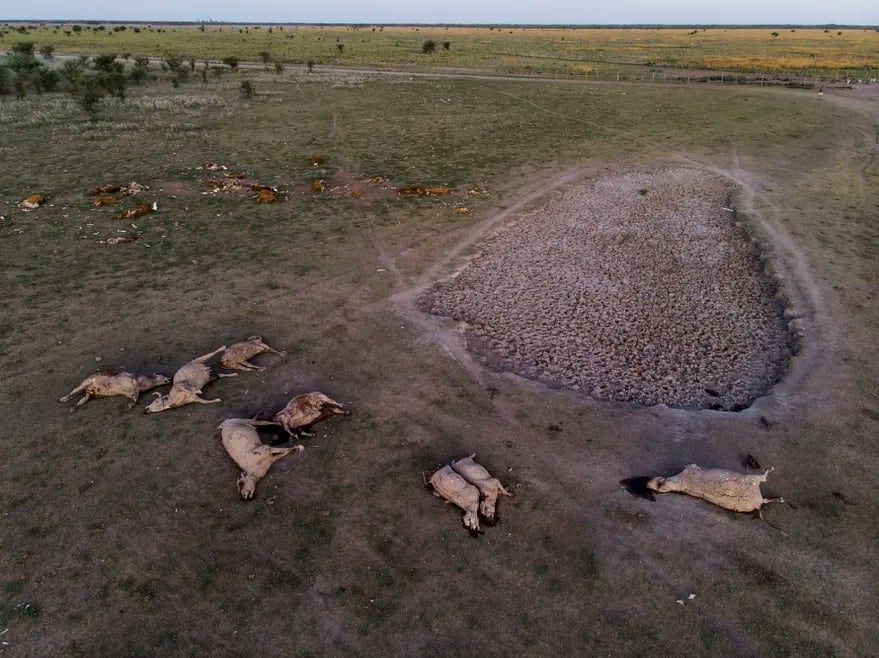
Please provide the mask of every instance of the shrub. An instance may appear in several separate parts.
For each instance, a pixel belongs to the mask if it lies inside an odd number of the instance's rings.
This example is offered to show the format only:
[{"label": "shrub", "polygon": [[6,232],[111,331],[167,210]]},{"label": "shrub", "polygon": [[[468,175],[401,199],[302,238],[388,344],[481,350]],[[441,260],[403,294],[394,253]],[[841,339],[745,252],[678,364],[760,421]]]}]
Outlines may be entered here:
[{"label": "shrub", "polygon": [[306,63],[307,69],[308,67],[308,72],[310,73],[312,72],[315,65],[315,61],[313,59],[309,59]]},{"label": "shrub", "polygon": [[167,67],[172,73],[178,73],[180,72],[183,61],[180,57],[174,56],[169,56],[164,59],[164,63]]},{"label": "shrub", "polygon": [[125,66],[122,63],[116,62],[116,58],[115,54],[95,55],[92,64],[93,68],[98,71],[102,71],[108,73],[117,72],[121,72]]},{"label": "shrub", "polygon": [[69,60],[64,62],[60,70],[60,75],[70,86],[74,86],[77,82],[82,74],[83,68],[84,68],[82,64],[79,60]]},{"label": "shrub", "polygon": [[339,54],[342,54],[344,50],[344,44],[340,43],[337,43],[336,45],[337,51],[338,49]]},{"label": "shrub", "polygon": [[73,25],[71,29],[75,32],[78,33],[82,31],[82,27],[79,25]]},{"label": "shrub", "polygon": [[446,41],[442,43],[443,48],[446,50],[450,50],[450,42],[448,41]]},{"label": "shrub", "polygon": [[147,77],[149,68],[149,58],[142,56],[136,56],[134,59],[134,66],[130,74],[130,78],[139,84]]},{"label": "shrub", "polygon": [[39,76],[39,84],[42,88],[44,90],[48,92],[52,92],[56,90],[57,86],[61,80],[61,75],[56,70],[45,67],[41,67],[37,72]]},{"label": "shrub", "polygon": [[249,79],[241,80],[240,87],[240,92],[243,97],[248,99],[253,97],[255,94],[255,90],[252,83]]},{"label": "shrub", "polygon": [[96,121],[99,116],[100,105],[105,95],[105,91],[97,82],[94,78],[80,78],[76,85],[70,89],[71,95],[75,101],[86,113],[90,121]]},{"label": "shrub", "polygon": [[429,54],[433,53],[436,49],[436,45],[435,41],[431,40],[425,40],[422,45],[422,53]]},{"label": "shrub", "polygon": [[269,62],[271,58],[271,52],[263,50],[258,53],[261,60],[263,64],[267,67]]},{"label": "shrub", "polygon": [[284,68],[283,64],[280,62],[276,62],[275,61],[274,66],[275,73],[279,73],[283,72]]},{"label": "shrub", "polygon": [[239,61],[237,57],[231,56],[223,58],[222,62],[227,65],[232,69],[237,69]]},{"label": "shrub", "polygon": [[11,48],[11,52],[20,55],[33,57],[34,53],[34,42],[28,41],[20,41],[13,44]]}]

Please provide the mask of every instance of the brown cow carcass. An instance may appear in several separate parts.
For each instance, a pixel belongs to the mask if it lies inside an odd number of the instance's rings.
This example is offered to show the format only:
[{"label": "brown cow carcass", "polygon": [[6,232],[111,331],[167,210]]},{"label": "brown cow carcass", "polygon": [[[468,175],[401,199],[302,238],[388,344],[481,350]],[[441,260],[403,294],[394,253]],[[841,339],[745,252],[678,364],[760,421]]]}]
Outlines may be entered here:
[{"label": "brown cow carcass", "polygon": [[296,396],[280,411],[275,415],[273,420],[282,425],[291,436],[298,435],[306,436],[311,435],[304,429],[317,422],[333,415],[347,415],[351,413],[340,403],[319,392],[314,392]]},{"label": "brown cow carcass", "polygon": [[249,362],[249,359],[263,353],[269,352],[281,356],[286,356],[286,351],[279,351],[267,345],[260,336],[251,336],[245,341],[236,343],[226,348],[221,357],[220,364],[223,368],[233,370],[256,371],[264,371],[265,367],[258,366]]},{"label": "brown cow carcass", "polygon": [[498,479],[493,477],[488,470],[474,460],[477,454],[473,453],[467,457],[451,463],[452,469],[465,479],[469,483],[475,486],[480,492],[482,499],[479,505],[479,512],[490,525],[494,523],[496,516],[497,495],[513,496],[510,492],[505,489]]}]

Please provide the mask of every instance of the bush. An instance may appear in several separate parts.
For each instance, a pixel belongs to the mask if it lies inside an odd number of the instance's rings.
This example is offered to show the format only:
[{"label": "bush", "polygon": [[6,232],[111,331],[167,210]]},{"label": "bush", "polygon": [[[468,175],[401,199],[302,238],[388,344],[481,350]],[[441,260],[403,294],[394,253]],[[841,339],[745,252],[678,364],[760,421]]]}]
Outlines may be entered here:
[{"label": "bush", "polygon": [[76,32],[78,33],[82,31],[82,27],[79,25],[73,25],[71,29],[74,31],[72,32]]},{"label": "bush", "polygon": [[255,95],[255,90],[250,80],[246,79],[240,82],[240,90],[242,97],[249,99]]},{"label": "bush", "polygon": [[446,41],[442,43],[443,48],[446,50],[450,50],[450,42],[448,41]]},{"label": "bush", "polygon": [[40,47],[39,52],[45,59],[49,59],[53,58],[55,48],[52,44],[47,44]]},{"label": "bush", "polygon": [[237,69],[239,61],[237,57],[230,56],[222,59],[222,62],[228,66],[232,69]]},{"label": "bush", "polygon": [[344,50],[344,44],[340,43],[338,43],[337,42],[336,47],[338,50],[339,54],[342,54]]},{"label": "bush", "polygon": [[61,79],[61,75],[56,70],[45,67],[41,67],[38,71],[39,79],[39,83],[43,90],[50,92],[55,91]]},{"label": "bush", "polygon": [[280,62],[276,62],[275,61],[274,66],[275,73],[279,73],[283,72],[284,68],[283,64]]},{"label": "bush", "polygon": [[436,45],[435,41],[431,40],[425,40],[422,45],[422,53],[429,54],[433,53],[436,49]]},{"label": "bush", "polygon": [[134,59],[134,66],[129,76],[133,80],[139,84],[147,77],[149,68],[149,58],[142,56],[136,56]]},{"label": "bush", "polygon": [[125,66],[122,63],[116,62],[116,54],[95,55],[92,64],[93,68],[98,71],[102,71],[108,73],[117,72],[121,72]]},{"label": "bush", "polygon": [[33,57],[34,53],[34,42],[28,41],[20,41],[13,44],[11,48],[11,52],[20,55]]},{"label": "bush", "polygon": [[100,105],[105,95],[105,91],[97,82],[94,78],[81,78],[77,83],[70,91],[71,95],[79,106],[86,112],[90,121],[96,121],[99,117]]},{"label": "bush", "polygon": [[271,52],[263,50],[258,53],[261,60],[263,64],[267,67],[269,62],[271,58]]},{"label": "bush", "polygon": [[61,68],[60,73],[61,76],[71,87],[76,85],[81,76],[84,67],[79,60],[69,60],[64,62]]},{"label": "bush", "polygon": [[307,69],[308,67],[308,71],[310,74],[313,70],[315,65],[315,61],[313,59],[309,59],[306,63]]}]

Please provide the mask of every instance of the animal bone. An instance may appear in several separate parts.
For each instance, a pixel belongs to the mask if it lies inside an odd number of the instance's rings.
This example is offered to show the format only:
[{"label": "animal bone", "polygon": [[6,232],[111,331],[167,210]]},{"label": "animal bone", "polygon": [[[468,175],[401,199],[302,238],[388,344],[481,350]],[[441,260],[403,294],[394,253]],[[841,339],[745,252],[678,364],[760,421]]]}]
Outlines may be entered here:
[{"label": "animal bone", "polygon": [[498,495],[512,496],[512,494],[503,487],[499,480],[495,478],[481,465],[474,461],[475,453],[467,457],[451,463],[452,469],[465,479],[469,483],[476,486],[483,498],[479,505],[479,511],[489,524],[493,524],[495,520],[497,499]]},{"label": "animal bone", "polygon": [[740,473],[722,469],[704,469],[695,464],[690,464],[680,473],[669,478],[657,477],[647,482],[646,488],[660,493],[678,492],[702,499],[729,510],[743,512],[757,511],[762,519],[761,505],[775,502],[784,503],[783,498],[763,498],[760,485],[774,469],[768,467],[762,475]]},{"label": "animal bone", "polygon": [[257,371],[264,371],[265,368],[248,362],[249,359],[255,356],[266,352],[270,352],[282,356],[286,356],[286,351],[278,351],[264,343],[260,336],[251,336],[246,341],[237,343],[227,347],[221,357],[220,364],[223,368],[234,370]]},{"label": "animal bone", "polygon": [[274,417],[274,421],[281,424],[288,433],[292,436],[296,434],[295,430],[299,430],[298,434],[308,435],[308,433],[301,429],[330,416],[337,414],[342,415],[347,415],[351,413],[340,403],[319,392],[313,392],[296,396],[280,411]]},{"label": "animal bone", "polygon": [[97,372],[87,378],[68,394],[58,400],[65,403],[83,391],[84,395],[76,404],[71,413],[84,404],[91,398],[121,396],[127,397],[131,402],[129,409],[138,401],[140,393],[168,383],[172,380],[166,376],[157,373],[151,376],[134,374],[116,369],[109,369]]},{"label": "animal bone", "polygon": [[156,393],[157,398],[145,408],[145,413],[155,413],[183,406],[192,403],[207,404],[218,403],[222,401],[219,397],[210,401],[200,397],[203,387],[208,383],[219,377],[235,377],[238,373],[220,374],[214,374],[204,362],[225,350],[227,346],[223,346],[218,349],[195,359],[186,364],[175,373],[172,386],[167,396]]},{"label": "animal bone", "polygon": [[304,451],[304,446],[298,445],[287,448],[279,448],[266,445],[261,442],[256,427],[277,424],[272,422],[237,418],[223,420],[218,426],[224,448],[241,470],[237,483],[242,500],[248,500],[253,497],[256,485],[266,474],[272,465],[292,452]]},{"label": "animal bone", "polygon": [[451,466],[446,465],[438,470],[431,476],[429,483],[437,496],[442,498],[447,502],[455,505],[464,511],[463,524],[474,536],[479,530],[478,512],[479,500],[479,490],[454,471]]}]

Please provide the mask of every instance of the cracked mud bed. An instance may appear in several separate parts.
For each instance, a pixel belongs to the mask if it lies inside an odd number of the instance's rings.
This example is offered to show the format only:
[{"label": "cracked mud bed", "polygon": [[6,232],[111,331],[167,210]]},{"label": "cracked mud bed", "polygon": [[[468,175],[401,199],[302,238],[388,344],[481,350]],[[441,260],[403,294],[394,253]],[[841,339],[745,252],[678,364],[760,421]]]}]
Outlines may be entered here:
[{"label": "cracked mud bed", "polygon": [[422,310],[462,321],[468,348],[489,365],[556,387],[580,391],[598,399],[687,408],[742,410],[783,378],[795,341],[785,316],[777,284],[766,269],[759,247],[729,207],[734,188],[725,179],[699,168],[676,166],[601,175],[573,188],[541,208],[523,216],[489,236],[466,266],[434,287],[418,301]]}]

